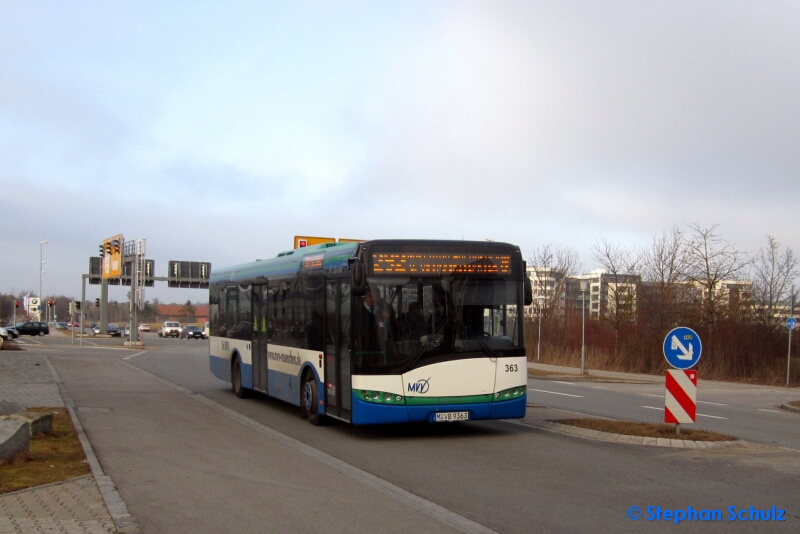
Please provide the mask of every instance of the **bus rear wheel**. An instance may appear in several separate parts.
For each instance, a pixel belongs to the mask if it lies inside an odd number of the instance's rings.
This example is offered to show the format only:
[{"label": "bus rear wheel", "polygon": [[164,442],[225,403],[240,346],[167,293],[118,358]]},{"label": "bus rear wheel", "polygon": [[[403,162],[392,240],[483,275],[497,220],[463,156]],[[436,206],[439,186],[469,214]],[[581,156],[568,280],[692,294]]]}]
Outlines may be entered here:
[{"label": "bus rear wheel", "polygon": [[232,381],[232,387],[233,391],[238,398],[247,398],[249,395],[249,390],[242,385],[241,369],[241,365],[238,357],[233,364]]},{"label": "bus rear wheel", "polygon": [[323,416],[319,413],[318,404],[317,385],[313,373],[306,374],[302,389],[301,408],[301,417],[305,416],[313,426],[320,425],[323,421]]}]

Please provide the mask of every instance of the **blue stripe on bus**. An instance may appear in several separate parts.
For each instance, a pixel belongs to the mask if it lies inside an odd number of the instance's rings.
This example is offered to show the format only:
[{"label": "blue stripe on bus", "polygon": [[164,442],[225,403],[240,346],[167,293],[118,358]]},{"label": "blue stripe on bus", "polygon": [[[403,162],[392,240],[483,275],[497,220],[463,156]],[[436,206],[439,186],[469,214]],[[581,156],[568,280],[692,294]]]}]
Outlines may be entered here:
[{"label": "blue stripe on bus", "polygon": [[[272,370],[268,370],[268,395],[299,407],[300,405],[302,382],[301,377],[306,367],[312,368],[314,375],[317,389],[318,399],[323,399],[323,386],[318,377],[316,369],[311,364],[305,363],[301,369],[298,376]],[[319,404],[318,409],[321,414],[325,413],[324,404]]]},{"label": "blue stripe on bus", "polygon": [[353,400],[352,423],[359,425],[416,422],[434,422],[435,413],[443,412],[470,411],[470,420],[504,419],[521,418],[525,416],[526,406],[526,396],[512,400],[487,403],[443,405],[428,405],[410,406],[388,405],[366,402],[353,394]]},{"label": "blue stripe on bus", "polygon": [[230,382],[231,380],[231,365],[229,359],[211,355],[210,360],[210,368],[212,372],[217,378]]}]

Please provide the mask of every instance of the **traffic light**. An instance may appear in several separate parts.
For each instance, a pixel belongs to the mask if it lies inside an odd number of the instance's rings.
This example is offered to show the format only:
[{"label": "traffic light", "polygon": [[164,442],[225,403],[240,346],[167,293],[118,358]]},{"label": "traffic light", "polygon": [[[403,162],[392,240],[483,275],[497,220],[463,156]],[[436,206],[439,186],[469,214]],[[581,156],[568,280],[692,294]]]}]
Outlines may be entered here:
[{"label": "traffic light", "polygon": [[76,310],[80,310],[81,308],[81,302],[79,301],[75,301],[75,308]]},{"label": "traffic light", "polygon": [[19,308],[19,302],[17,301],[15,301],[15,308]]},{"label": "traffic light", "polygon": [[111,241],[111,249],[113,254],[119,254],[120,252],[120,241],[119,239],[115,239]]},{"label": "traffic light", "polygon": [[99,247],[99,255],[102,259],[105,255],[105,250],[104,245],[101,244]]},{"label": "traffic light", "polygon": [[107,255],[111,255],[112,251],[112,247],[110,242],[105,242],[104,246],[105,254]]},{"label": "traffic light", "polygon": [[100,307],[100,300],[101,299],[97,298],[95,300],[95,305],[96,307]]},{"label": "traffic light", "polygon": [[49,299],[47,303],[49,307],[50,306],[54,306],[54,300],[50,299]]}]

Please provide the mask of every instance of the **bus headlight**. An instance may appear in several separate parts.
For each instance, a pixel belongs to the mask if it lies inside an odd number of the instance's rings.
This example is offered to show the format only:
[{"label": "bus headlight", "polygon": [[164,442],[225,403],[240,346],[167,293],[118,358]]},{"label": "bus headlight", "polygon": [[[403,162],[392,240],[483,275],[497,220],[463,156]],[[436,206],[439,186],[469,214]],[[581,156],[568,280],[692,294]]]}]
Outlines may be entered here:
[{"label": "bus headlight", "polygon": [[403,396],[387,392],[364,390],[360,390],[360,395],[359,396],[362,400],[373,403],[377,403],[393,405],[405,404]]},{"label": "bus headlight", "polygon": [[519,398],[525,395],[526,391],[526,386],[520,386],[516,387],[510,388],[494,393],[494,400],[510,400],[514,399]]}]

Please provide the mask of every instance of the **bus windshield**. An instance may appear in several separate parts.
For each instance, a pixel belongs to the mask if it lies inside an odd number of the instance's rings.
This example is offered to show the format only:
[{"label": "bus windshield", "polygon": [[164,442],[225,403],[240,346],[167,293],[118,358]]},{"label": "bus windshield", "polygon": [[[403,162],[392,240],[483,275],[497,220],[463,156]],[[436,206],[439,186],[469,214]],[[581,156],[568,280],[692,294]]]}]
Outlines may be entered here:
[{"label": "bus windshield", "polygon": [[442,277],[369,278],[369,290],[361,302],[356,303],[353,316],[354,324],[353,374],[400,374],[416,367],[442,361],[481,357],[516,356],[525,354],[521,337],[520,296],[520,283],[493,277],[479,277],[454,276]]}]

